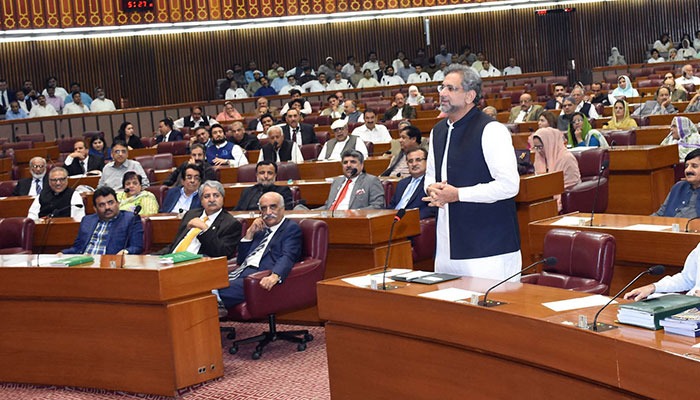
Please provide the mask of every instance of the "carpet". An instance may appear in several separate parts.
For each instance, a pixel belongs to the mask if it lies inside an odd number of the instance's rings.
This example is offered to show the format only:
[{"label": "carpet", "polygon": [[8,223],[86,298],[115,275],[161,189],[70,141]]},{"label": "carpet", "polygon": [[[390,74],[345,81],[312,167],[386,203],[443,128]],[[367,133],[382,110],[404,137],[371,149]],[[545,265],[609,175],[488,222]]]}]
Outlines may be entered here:
[{"label": "carpet", "polygon": [[[184,400],[207,400],[214,399],[237,400],[330,400],[326,351],[325,331],[323,327],[302,327],[278,324],[278,330],[308,329],[314,338],[303,352],[298,352],[295,344],[282,341],[273,342],[267,346],[259,360],[250,359],[256,344],[242,345],[236,355],[232,355],[227,352],[231,342],[222,335],[222,350],[225,374],[221,378],[181,390],[177,398]],[[0,383],[0,400],[81,400],[126,399],[165,400],[173,397],[168,397],[86,388],[5,383]],[[238,338],[243,338],[259,334],[267,328],[267,324],[255,323],[248,324],[238,323],[224,323],[223,326],[235,326]]]}]

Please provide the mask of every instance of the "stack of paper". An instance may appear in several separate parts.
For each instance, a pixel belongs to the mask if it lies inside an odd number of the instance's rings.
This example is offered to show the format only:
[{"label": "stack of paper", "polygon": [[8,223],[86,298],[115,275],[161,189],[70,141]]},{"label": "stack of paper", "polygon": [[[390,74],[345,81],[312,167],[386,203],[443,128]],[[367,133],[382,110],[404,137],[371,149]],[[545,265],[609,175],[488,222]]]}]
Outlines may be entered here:
[{"label": "stack of paper", "polygon": [[660,323],[664,328],[665,332],[687,336],[694,337],[700,336],[700,310],[695,307],[661,320]]}]

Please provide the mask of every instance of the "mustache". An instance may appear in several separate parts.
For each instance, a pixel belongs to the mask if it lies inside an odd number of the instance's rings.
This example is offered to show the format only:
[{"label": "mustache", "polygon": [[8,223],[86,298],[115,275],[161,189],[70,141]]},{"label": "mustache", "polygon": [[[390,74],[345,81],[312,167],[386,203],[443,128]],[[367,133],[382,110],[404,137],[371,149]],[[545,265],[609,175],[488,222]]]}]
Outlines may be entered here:
[{"label": "mustache", "polygon": [[262,219],[265,220],[277,218],[277,214],[273,213],[268,214],[264,215],[263,214]]}]

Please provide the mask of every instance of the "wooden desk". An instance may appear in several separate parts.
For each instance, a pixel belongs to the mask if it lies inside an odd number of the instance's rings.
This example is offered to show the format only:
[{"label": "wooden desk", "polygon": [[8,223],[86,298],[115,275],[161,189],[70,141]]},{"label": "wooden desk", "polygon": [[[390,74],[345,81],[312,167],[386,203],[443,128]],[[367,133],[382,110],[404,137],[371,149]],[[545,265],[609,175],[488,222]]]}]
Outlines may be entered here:
[{"label": "wooden desk", "polygon": [[670,126],[644,126],[635,128],[635,130],[637,145],[659,145],[663,140],[670,132]]},{"label": "wooden desk", "polygon": [[668,114],[648,115],[648,125],[670,125],[673,118],[679,116],[683,116],[688,118],[695,123],[700,122],[700,113],[686,113]]},{"label": "wooden desk", "polygon": [[[452,287],[483,292],[496,281],[471,278],[462,279],[437,285],[400,284],[401,288],[390,291],[373,290],[351,286],[338,279],[321,282],[318,286],[318,305],[321,318],[327,320],[326,329],[327,350],[331,398],[336,399],[382,398],[387,399],[460,399],[469,398],[502,399],[515,397],[519,399],[565,398],[570,399],[673,398],[695,398],[697,389],[691,384],[697,377],[699,350],[691,348],[696,339],[628,326],[600,333],[561,324],[565,321],[576,323],[580,313],[592,321],[597,307],[557,313],[541,305],[545,302],[588,296],[587,294],[534,285],[508,283],[491,293],[490,298],[510,303],[499,307],[489,308],[419,297],[421,293]],[[599,321],[610,323],[615,319],[616,306],[612,306],[602,313]]]},{"label": "wooden desk", "polygon": [[27,217],[29,209],[35,197],[27,196],[10,196],[0,200],[0,218],[19,217]]},{"label": "wooden desk", "polygon": [[610,167],[608,205],[607,212],[625,214],[648,215],[657,210],[663,202],[674,183],[674,172],[672,166],[678,162],[678,150],[676,145],[664,146],[651,146],[638,145],[634,146],[617,146],[610,149]]},{"label": "wooden desk", "polygon": [[98,186],[99,181],[102,176],[76,176],[74,177],[69,177],[68,182],[68,187],[75,188],[81,185],[91,186],[95,190]]},{"label": "wooden desk", "polygon": [[517,214],[521,241],[521,250],[523,262],[523,266],[527,265],[535,260],[531,260],[530,239],[528,224],[531,222],[558,215],[558,210],[557,203],[553,196],[561,194],[564,189],[563,174],[560,170],[559,172],[534,175],[521,176],[519,193],[516,197]]},{"label": "wooden desk", "polygon": [[2,256],[0,268],[0,318],[3,327],[0,333],[0,381],[48,385],[82,386],[174,397],[179,389],[222,376],[223,368],[216,300],[210,290],[228,285],[226,262],[223,258],[202,260],[171,266],[160,265],[156,257],[127,256],[124,268],[109,268],[109,259],[122,263],[120,257],[111,256],[98,257],[94,265],[75,267],[26,267],[28,259],[36,262],[36,256]]},{"label": "wooden desk", "polygon": [[129,159],[134,160],[135,160],[136,157],[150,155],[152,156],[157,154],[157,148],[155,147],[148,147],[144,148],[136,149],[129,150]]},{"label": "wooden desk", "polygon": [[[544,237],[549,230],[556,228],[560,228],[608,233],[616,238],[616,266],[611,287],[611,293],[619,290],[637,274],[650,265],[659,264],[667,266],[667,273],[674,273],[679,271],[684,264],[686,257],[700,242],[700,233],[672,232],[670,229],[658,232],[638,229],[624,229],[632,225],[640,224],[670,226],[674,223],[678,223],[681,230],[685,230],[688,219],[646,216],[640,215],[600,214],[594,216],[594,226],[557,226],[551,224],[563,218],[559,216],[530,223],[529,230],[532,255],[536,260],[542,253]],[[639,284],[655,282],[657,277],[644,277]],[[574,213],[573,216],[589,218],[591,214],[585,213]]]}]

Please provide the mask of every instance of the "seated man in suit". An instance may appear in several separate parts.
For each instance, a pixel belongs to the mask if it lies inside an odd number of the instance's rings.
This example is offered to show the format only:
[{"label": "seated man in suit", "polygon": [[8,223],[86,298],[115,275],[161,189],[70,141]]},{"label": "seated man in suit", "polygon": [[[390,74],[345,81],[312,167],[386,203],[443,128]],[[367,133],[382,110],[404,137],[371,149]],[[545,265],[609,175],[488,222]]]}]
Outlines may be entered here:
[{"label": "seated man in suit", "polygon": [[60,217],[71,217],[76,220],[81,220],[85,215],[82,198],[79,193],[75,192],[73,188],[68,188],[68,174],[65,168],[59,167],[54,167],[49,173],[49,188],[41,191],[40,195],[35,197],[29,209],[28,218],[35,220],[49,216]]},{"label": "seated man in suit", "polygon": [[318,141],[312,125],[303,123],[301,121],[300,111],[295,108],[290,108],[285,115],[286,124],[281,125],[285,140],[290,140],[300,146],[304,144],[317,143]]},{"label": "seated man in suit", "polygon": [[397,141],[393,140],[391,148],[392,159],[390,160],[389,167],[380,175],[383,176],[406,177],[409,173],[409,168],[406,156],[408,152],[422,146],[422,133],[416,126],[408,125],[400,129],[399,138]]},{"label": "seated man in suit", "polygon": [[685,158],[685,175],[686,179],[678,182],[673,186],[670,192],[662,205],[652,216],[660,216],[680,218],[695,218],[700,216],[700,202],[698,199],[698,194],[700,186],[700,149],[695,149],[689,153]]},{"label": "seated man in suit", "polygon": [[428,152],[422,148],[417,148],[407,153],[407,163],[409,167],[410,176],[405,178],[398,182],[395,192],[389,204],[389,209],[406,209],[419,208],[420,219],[435,217],[437,213],[437,207],[429,207],[427,203],[421,199],[426,197],[423,185],[427,163]]},{"label": "seated man in suit", "polygon": [[273,126],[269,128],[267,133],[269,141],[266,145],[262,146],[259,156],[257,161],[284,162],[290,161],[296,163],[304,163],[304,158],[298,145],[292,141],[284,138],[281,126]]},{"label": "seated man in suit", "polygon": [[183,134],[178,130],[173,130],[174,122],[169,118],[165,118],[159,122],[158,131],[159,133],[156,137],[156,143],[167,142],[179,141],[184,140]]},{"label": "seated man in suit", "polygon": [[201,182],[201,178],[203,174],[201,165],[189,163],[182,169],[181,178],[181,182],[182,186],[176,186],[168,190],[159,211],[160,213],[175,212],[181,213],[192,209],[197,209],[201,207],[198,191]]},{"label": "seated man in suit", "polygon": [[206,181],[199,187],[198,191],[202,209],[192,209],[184,215],[174,240],[169,246],[158,252],[158,254],[165,254],[186,251],[211,257],[223,257],[232,258],[236,251],[241,235],[242,227],[240,222],[225,210],[223,209],[225,190],[222,184],[217,181]]},{"label": "seated man in suit", "polygon": [[211,137],[214,145],[209,147],[206,150],[207,161],[214,166],[218,166],[225,165],[233,167],[237,167],[248,164],[248,161],[241,148],[241,147],[232,143],[227,140],[223,126],[217,123],[211,126]]},{"label": "seated man in suit", "polygon": [[512,108],[509,118],[508,123],[517,123],[531,121],[537,121],[540,114],[544,111],[541,105],[533,104],[532,97],[529,93],[523,93],[520,97],[520,105]]},{"label": "seated man in suit", "polygon": [[657,89],[655,100],[648,100],[633,112],[632,116],[636,116],[645,117],[650,115],[667,114],[673,114],[679,112],[673,105],[671,99],[671,93],[669,88],[665,86],[662,86]]},{"label": "seated man in suit", "polygon": [[126,143],[120,140],[115,140],[111,148],[113,161],[107,164],[103,167],[102,174],[97,187],[108,186],[115,190],[119,190],[123,189],[122,184],[124,174],[129,171],[134,171],[142,176],[143,187],[148,187],[150,183],[144,169],[138,161],[128,159],[128,149]]},{"label": "seated man in suit", "polygon": [[294,264],[300,259],[302,248],[302,231],[297,223],[285,218],[284,199],[278,192],[267,192],[260,199],[259,208],[262,216],[254,220],[241,241],[237,261],[239,267],[229,274],[229,287],[218,290],[218,295],[226,307],[232,307],[244,301],[243,281],[246,276],[259,271],[272,271],[269,275],[260,280],[260,285],[267,290],[272,290],[275,285],[283,283]]},{"label": "seated man in suit", "polygon": [[256,175],[257,183],[254,185],[243,190],[238,203],[235,208],[236,211],[254,210],[258,210],[258,204],[261,196],[266,193],[271,192],[279,193],[284,199],[285,209],[293,209],[293,202],[292,193],[289,187],[285,186],[279,186],[275,185],[278,169],[276,163],[268,161],[259,161],[256,166]]},{"label": "seated man in suit", "polygon": [[94,175],[100,175],[105,164],[103,158],[96,155],[90,156],[84,141],[80,140],[74,143],[74,152],[68,155],[64,161],[65,168],[70,176],[89,174]]},{"label": "seated man in suit", "polygon": [[242,121],[234,121],[227,130],[227,134],[234,145],[237,145],[244,150],[260,150],[261,145],[256,135],[246,133]]},{"label": "seated man in suit", "polygon": [[140,217],[131,212],[120,211],[115,191],[111,188],[106,186],[97,188],[93,194],[93,203],[96,213],[84,217],[80,224],[79,232],[72,247],[64,250],[58,255],[67,254],[88,254],[92,255],[115,254],[119,255],[126,254],[140,254],[143,250],[143,227]]},{"label": "seated man in suit", "polygon": [[564,85],[560,83],[554,84],[552,98],[547,101],[545,105],[545,110],[562,109],[562,105],[564,100],[566,96],[566,90]]},{"label": "seated man in suit", "polygon": [[178,186],[182,185],[182,178],[185,167],[189,164],[196,164],[202,168],[204,177],[204,181],[209,180],[218,180],[216,170],[207,163],[205,157],[206,147],[200,143],[196,143],[192,145],[190,153],[190,159],[177,167],[163,183],[165,186]]},{"label": "seated man in suit", "polygon": [[355,150],[348,150],[342,154],[342,160],[343,176],[334,179],[331,185],[329,196],[325,204],[317,209],[320,210],[332,210],[373,209],[383,209],[385,204],[384,191],[380,182],[377,177],[364,172],[364,158],[363,154]]},{"label": "seated man in suit", "polygon": [[324,145],[318,157],[318,160],[334,160],[339,161],[341,158],[341,154],[348,150],[356,150],[363,154],[366,158],[368,155],[368,151],[364,142],[359,136],[349,134],[347,120],[343,119],[338,119],[332,123],[331,128],[335,136],[335,137],[327,141]]},{"label": "seated man in suit", "polygon": [[393,120],[412,119],[416,119],[416,109],[406,103],[404,94],[400,92],[394,96],[394,101],[392,107],[387,110],[384,115],[384,121]]},{"label": "seated man in suit", "polygon": [[208,116],[204,113],[202,108],[198,106],[190,107],[190,115],[179,119],[173,122],[173,129],[179,130],[185,127],[195,128],[201,126],[210,126],[217,123],[215,118]]},{"label": "seated man in suit", "polygon": [[15,196],[38,196],[41,192],[43,188],[48,187],[48,174],[46,174],[46,169],[47,163],[45,159],[41,157],[33,157],[30,161],[29,166],[32,177],[20,179],[14,189],[12,195]]},{"label": "seated man in suit", "polygon": [[687,257],[683,268],[680,272],[673,275],[663,277],[660,281],[634,289],[624,295],[624,299],[629,299],[635,301],[639,301],[644,299],[654,293],[679,293],[686,292],[687,295],[700,296],[700,275],[698,275],[698,261],[700,258],[700,243]]}]

